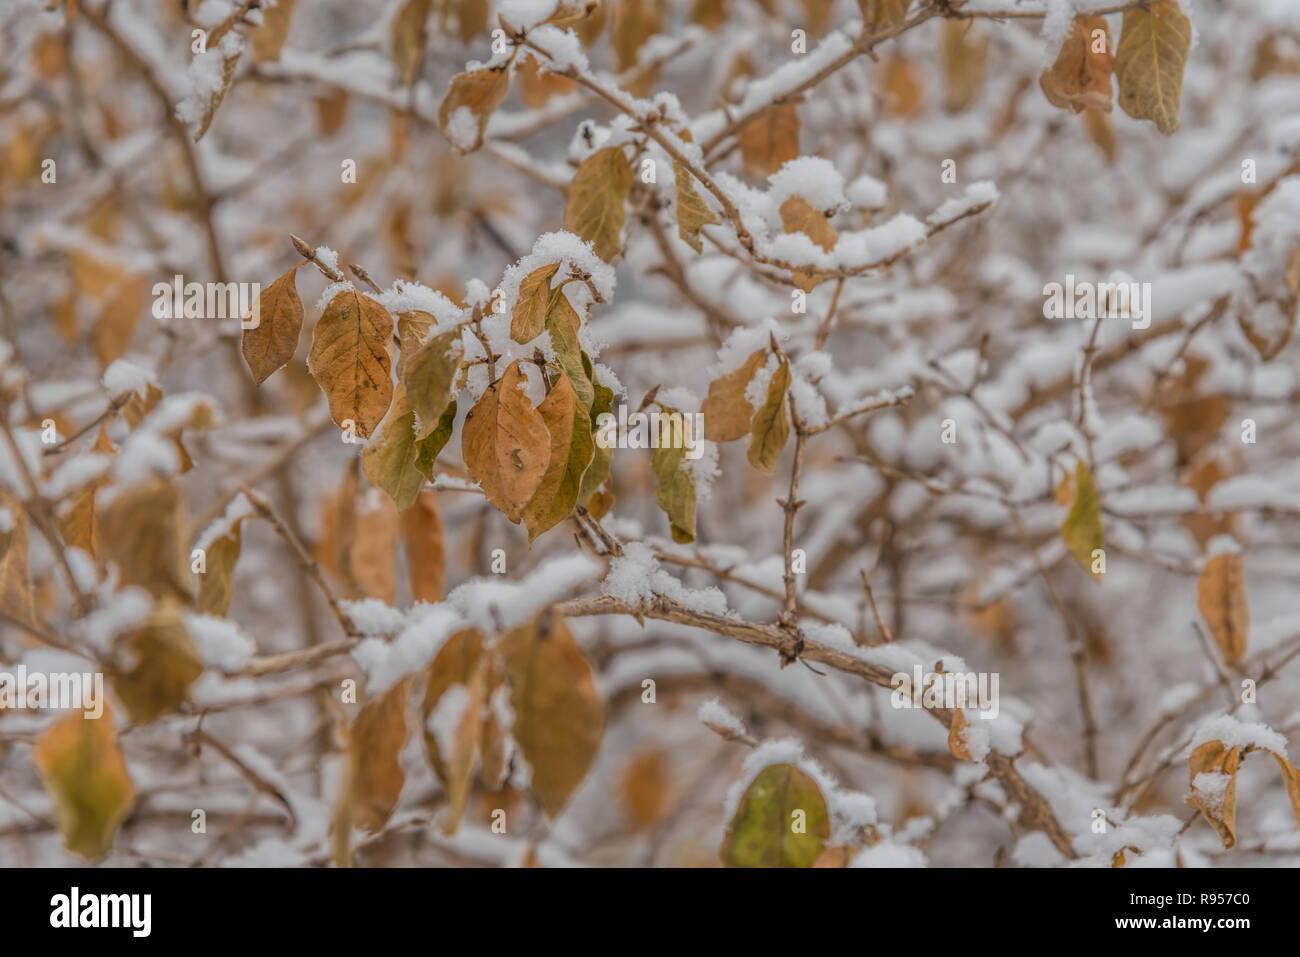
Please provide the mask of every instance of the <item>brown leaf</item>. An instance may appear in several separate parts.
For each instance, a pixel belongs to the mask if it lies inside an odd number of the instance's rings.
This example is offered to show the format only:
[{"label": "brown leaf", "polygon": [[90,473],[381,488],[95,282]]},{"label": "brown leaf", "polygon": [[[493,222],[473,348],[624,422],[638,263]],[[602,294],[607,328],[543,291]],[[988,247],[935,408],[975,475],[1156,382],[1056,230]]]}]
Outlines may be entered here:
[{"label": "brown leaf", "polygon": [[550,437],[543,419],[522,390],[525,379],[521,363],[517,360],[510,365],[501,379],[491,385],[467,415],[462,430],[462,455],[472,480],[479,484],[488,500],[513,522],[519,522],[523,508],[533,496],[545,475],[550,455]]},{"label": "brown leaf", "polygon": [[1275,758],[1282,772],[1285,788],[1297,826],[1300,826],[1300,770],[1281,755],[1274,753]]},{"label": "brown leaf", "polygon": [[564,228],[591,242],[597,255],[611,263],[621,250],[621,233],[626,214],[625,203],[635,175],[620,145],[597,150],[581,163],[568,188],[565,210]]},{"label": "brown leaf", "polygon": [[[1226,749],[1222,741],[1215,740],[1204,743],[1195,749],[1189,759],[1189,779],[1193,786],[1193,792],[1186,802],[1193,808],[1199,810],[1219,835],[1225,849],[1233,847],[1236,842],[1235,829],[1236,774],[1240,763],[1239,748]],[[1202,790],[1195,787],[1197,775],[1202,773],[1224,775],[1229,779],[1210,790]]]},{"label": "brown leaf", "polygon": [[973,761],[967,745],[965,732],[969,726],[969,722],[961,708],[955,708],[952,714],[952,722],[949,728],[948,747],[953,756],[964,761]]},{"label": "brown leaf", "polygon": [[788,161],[799,156],[799,119],[796,104],[791,102],[766,107],[742,126],[738,132],[738,141],[746,173],[755,178],[766,177],[776,172]]},{"label": "brown leaf", "polygon": [[484,69],[458,73],[451,81],[448,93],[439,108],[438,120],[440,129],[455,148],[463,153],[472,152],[481,146],[488,121],[492,113],[508,92],[509,78],[506,69]]},{"label": "brown leaf", "polygon": [[134,802],[135,793],[118,740],[111,714],[106,703],[103,714],[97,719],[89,718],[82,712],[69,713],[52,724],[32,750],[33,760],[50,794],[59,828],[69,850],[89,859],[97,859],[109,851],[119,827],[128,815]]},{"label": "brown leaf", "polygon": [[475,674],[479,671],[484,659],[483,636],[475,629],[466,629],[452,634],[444,643],[427,669],[421,721],[427,757],[435,773],[446,787],[449,779],[448,756],[442,755],[439,741],[429,730],[429,719],[447,690],[455,685],[468,686]]},{"label": "brown leaf", "polygon": [[1162,133],[1169,135],[1178,130],[1182,81],[1192,34],[1191,26],[1175,0],[1155,0],[1148,6],[1130,8],[1124,12],[1121,37],[1114,59],[1114,70],[1119,89],[1119,103],[1124,112],[1134,119],[1150,119]]},{"label": "brown leaf", "polygon": [[1199,577],[1197,587],[1199,609],[1228,665],[1232,665],[1239,661],[1246,651],[1249,623],[1249,614],[1243,560],[1239,554],[1225,552],[1212,556],[1206,563]]},{"label": "brown leaf", "polygon": [[253,63],[273,62],[278,60],[288,34],[296,0],[279,0],[274,7],[261,9],[262,23],[248,32],[253,49]]},{"label": "brown leaf", "polygon": [[761,349],[752,353],[739,368],[720,377],[710,384],[707,397],[702,406],[706,439],[717,442],[726,442],[738,439],[748,434],[755,409],[745,396],[749,384],[758,370],[766,362],[767,350]]},{"label": "brown leaf", "polygon": [[577,82],[571,78],[549,71],[541,65],[536,57],[524,56],[517,62],[516,77],[519,82],[519,92],[526,106],[536,110],[543,107],[552,97],[572,93],[577,89]]},{"label": "brown leaf", "polygon": [[636,65],[638,51],[645,42],[660,31],[660,23],[654,0],[612,0],[611,44],[615,57],[615,68],[620,74]]},{"label": "brown leaf", "polygon": [[142,586],[158,598],[173,596],[188,600],[191,594],[192,581],[182,536],[185,522],[185,512],[179,488],[160,477],[119,491],[100,512],[101,550],[106,560],[117,565],[122,584]]},{"label": "brown leaf", "polygon": [[297,348],[304,317],[304,309],[296,288],[296,274],[299,264],[292,267],[260,293],[258,308],[258,326],[243,329],[242,352],[256,382],[260,384],[292,358]]},{"label": "brown leaf", "polygon": [[16,621],[36,623],[33,588],[29,567],[28,544],[28,518],[20,500],[6,488],[0,487],[0,506],[10,514],[13,528],[0,536],[0,610]]},{"label": "brown leaf", "polygon": [[414,504],[401,514],[401,534],[407,562],[409,585],[412,601],[438,602],[443,596],[446,562],[443,537],[443,528],[437,504],[436,492],[431,488],[421,491]]},{"label": "brown leaf", "polygon": [[[779,210],[784,229],[787,233],[802,232],[828,253],[833,250],[838,240],[838,234],[824,214],[810,205],[806,200],[799,196],[791,196],[783,202]],[[820,282],[813,269],[794,269],[791,275],[796,286],[805,291],[810,291]]]},{"label": "brown leaf", "polygon": [[309,369],[325,393],[334,422],[342,428],[347,420],[353,423],[358,436],[367,439],[389,409],[393,390],[389,344],[393,329],[393,320],[387,310],[375,300],[352,289],[347,289],[336,294],[327,305],[315,328],[309,358]]},{"label": "brown leaf", "polygon": [[197,648],[185,628],[178,605],[170,600],[158,604],[144,625],[115,639],[109,664],[105,668],[106,676],[135,725],[148,724],[164,713],[175,711],[187,699],[189,687],[201,674],[203,667]]},{"label": "brown leaf", "polygon": [[1109,113],[1112,107],[1111,71],[1113,58],[1110,51],[1105,17],[1090,15],[1080,15],[1075,18],[1052,67],[1040,74],[1040,85],[1047,99],[1055,106],[1078,113],[1090,108]]},{"label": "brown leaf", "polygon": [[406,678],[367,703],[357,717],[348,733],[346,787],[351,793],[355,825],[372,833],[381,830],[396,806],[404,783],[404,773],[399,758],[407,738],[406,703],[412,678]]},{"label": "brown leaf", "polygon": [[371,490],[371,494],[362,499],[356,512],[354,535],[347,557],[351,577],[363,596],[376,598],[390,605],[396,601],[397,587],[396,565],[399,523],[398,509],[391,499],[377,490]]},{"label": "brown leaf", "polygon": [[649,828],[660,821],[668,809],[670,786],[667,755],[659,748],[650,748],[634,756],[624,767],[619,784],[619,792],[625,815],[635,828]]},{"label": "brown leaf", "polygon": [[896,49],[885,63],[882,72],[882,100],[886,113],[897,118],[909,118],[917,115],[924,109],[924,91],[920,80],[910,61]]},{"label": "brown leaf", "polygon": [[989,37],[976,22],[947,18],[944,22],[941,47],[945,84],[945,109],[951,113],[958,113],[964,110],[977,96],[983,83],[989,43]]},{"label": "brown leaf", "polygon": [[149,286],[147,277],[143,274],[125,276],[115,287],[92,330],[91,337],[93,349],[102,370],[128,351],[134,339],[141,317],[146,310]]},{"label": "brown leaf", "polygon": [[911,0],[857,0],[864,26],[864,32],[868,35],[875,35],[895,30],[902,26],[906,21],[906,16]]},{"label": "brown leaf", "polygon": [[604,726],[605,706],[595,686],[591,668],[578,647],[563,617],[546,611],[530,623],[511,629],[500,640],[515,718],[513,731],[523,757],[531,767],[531,789],[545,813],[554,819],[590,768],[598,749]]},{"label": "brown leaf", "polygon": [[812,865],[813,868],[847,868],[855,853],[853,848],[846,846],[831,846],[825,848]]}]

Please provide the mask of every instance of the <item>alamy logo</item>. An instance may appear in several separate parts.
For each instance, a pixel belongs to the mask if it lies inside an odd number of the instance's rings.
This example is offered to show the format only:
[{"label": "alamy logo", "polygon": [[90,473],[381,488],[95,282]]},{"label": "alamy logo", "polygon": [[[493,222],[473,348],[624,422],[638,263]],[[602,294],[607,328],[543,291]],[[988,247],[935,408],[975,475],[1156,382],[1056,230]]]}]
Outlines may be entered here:
[{"label": "alamy logo", "polygon": [[103,673],[53,672],[28,671],[25,665],[19,664],[14,672],[0,671],[0,707],[19,710],[34,709],[83,710],[87,718],[97,719],[104,713]]},{"label": "alamy logo", "polygon": [[627,412],[627,405],[622,405],[617,416],[606,411],[597,417],[596,445],[605,449],[683,448],[685,459],[696,460],[703,454],[704,425],[704,413],[656,412]]},{"label": "alamy logo", "polygon": [[999,673],[922,672],[920,664],[914,666],[912,675],[902,672],[895,673],[891,679],[891,704],[896,708],[935,708],[951,709],[979,708],[980,718],[995,719],[999,712],[998,694]]},{"label": "alamy logo", "polygon": [[241,282],[217,283],[184,282],[182,274],[175,274],[172,283],[158,282],[152,288],[153,302],[152,315],[158,319],[196,318],[201,319],[240,319],[242,329],[255,329],[260,323],[260,284]]},{"label": "alamy logo", "polygon": [[134,937],[149,937],[151,930],[151,894],[81,894],[78,887],[73,886],[69,894],[56,894],[51,899],[50,926],[56,928],[130,928]]},{"label": "alamy logo", "polygon": [[1134,329],[1147,329],[1151,322],[1151,296],[1152,284],[1122,281],[1095,283],[1088,281],[1076,281],[1074,274],[1067,274],[1065,283],[1049,282],[1042,288],[1045,299],[1043,310],[1044,317],[1050,319],[1131,319]]}]

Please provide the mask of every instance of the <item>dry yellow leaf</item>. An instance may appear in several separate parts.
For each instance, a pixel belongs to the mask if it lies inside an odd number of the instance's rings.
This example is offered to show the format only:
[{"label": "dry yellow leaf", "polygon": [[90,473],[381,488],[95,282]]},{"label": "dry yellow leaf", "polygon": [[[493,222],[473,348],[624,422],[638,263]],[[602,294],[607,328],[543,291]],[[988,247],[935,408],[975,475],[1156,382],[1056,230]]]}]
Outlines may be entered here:
[{"label": "dry yellow leaf", "polygon": [[738,141],[745,170],[750,176],[758,178],[766,177],[776,172],[786,163],[799,155],[799,119],[796,104],[792,102],[765,107],[738,130]]},{"label": "dry yellow leaf", "polygon": [[416,79],[427,41],[426,22],[432,7],[432,0],[406,0],[394,21],[393,30],[393,58],[401,83],[408,86]]},{"label": "dry yellow leaf", "polygon": [[1249,624],[1249,614],[1242,556],[1236,553],[1224,552],[1210,557],[1200,575],[1197,583],[1198,607],[1227,663],[1233,666],[1246,652]]},{"label": "dry yellow leaf", "polygon": [[698,253],[702,253],[703,247],[699,234],[703,226],[717,224],[718,220],[695,188],[692,175],[679,163],[674,163],[676,194],[676,213],[679,237],[688,244]]},{"label": "dry yellow leaf", "polygon": [[1169,135],[1178,130],[1182,81],[1191,39],[1191,26],[1175,0],[1154,0],[1147,6],[1130,8],[1124,12],[1121,37],[1114,59],[1114,70],[1119,89],[1119,103],[1124,112],[1134,119],[1150,119],[1162,133]]},{"label": "dry yellow leaf", "polygon": [[88,859],[98,859],[109,850],[119,827],[128,815],[134,801],[135,793],[118,740],[110,710],[105,703],[103,715],[96,719],[87,718],[81,711],[63,716],[48,729],[33,749],[32,757],[51,796],[60,830],[68,849]]},{"label": "dry yellow leaf", "polygon": [[[1194,791],[1186,802],[1195,809],[1199,810],[1219,835],[1225,849],[1233,847],[1236,842],[1235,829],[1236,774],[1240,763],[1239,748],[1226,749],[1222,741],[1215,740],[1204,743],[1195,749],[1189,759],[1189,779]],[[1197,787],[1197,777],[1202,774],[1209,775]]]},{"label": "dry yellow leaf", "polygon": [[553,293],[552,282],[559,269],[559,262],[534,269],[522,280],[512,313],[510,334],[512,339],[520,344],[530,342],[544,331],[546,317]]},{"label": "dry yellow leaf", "polygon": [[951,113],[959,113],[969,106],[978,94],[984,80],[989,42],[989,37],[975,21],[964,21],[957,19],[946,19],[944,23],[941,48],[945,82],[945,109]]},{"label": "dry yellow leaf", "polygon": [[790,428],[786,405],[786,398],[790,384],[791,376],[788,362],[782,357],[779,366],[773,374],[764,401],[754,413],[751,423],[751,439],[747,452],[749,462],[760,471],[771,473],[788,439]]},{"label": "dry yellow leaf", "polygon": [[381,830],[396,806],[405,779],[399,757],[407,739],[406,705],[411,679],[407,678],[368,702],[357,717],[347,735],[347,768],[345,784],[353,811],[352,822],[361,829],[373,832]]},{"label": "dry yellow leaf", "polygon": [[611,263],[621,250],[621,233],[626,214],[625,203],[635,175],[620,145],[597,150],[581,163],[568,188],[564,220],[564,228],[591,242],[597,255]]},{"label": "dry yellow leaf", "polygon": [[119,636],[114,642],[110,661],[104,669],[116,695],[126,708],[133,724],[142,725],[150,723],[162,714],[174,711],[186,700],[190,686],[201,674],[203,667],[197,647],[185,628],[179,605],[170,599],[158,604],[142,627]]},{"label": "dry yellow leaf", "polygon": [[749,384],[758,370],[766,362],[767,350],[760,349],[752,353],[739,368],[720,377],[710,384],[707,396],[702,407],[706,438],[715,442],[724,442],[736,440],[748,434],[755,411],[745,394]]},{"label": "dry yellow leaf", "polygon": [[545,813],[553,819],[563,807],[592,764],[604,731],[605,705],[594,684],[592,669],[580,651],[563,617],[546,610],[537,618],[504,634],[500,641],[515,719],[513,731],[522,755],[531,767],[531,789]]},{"label": "dry yellow leaf", "polygon": [[615,57],[615,69],[621,73],[636,65],[638,52],[643,44],[660,31],[660,22],[655,0],[605,0],[612,3],[611,32],[611,44]]}]

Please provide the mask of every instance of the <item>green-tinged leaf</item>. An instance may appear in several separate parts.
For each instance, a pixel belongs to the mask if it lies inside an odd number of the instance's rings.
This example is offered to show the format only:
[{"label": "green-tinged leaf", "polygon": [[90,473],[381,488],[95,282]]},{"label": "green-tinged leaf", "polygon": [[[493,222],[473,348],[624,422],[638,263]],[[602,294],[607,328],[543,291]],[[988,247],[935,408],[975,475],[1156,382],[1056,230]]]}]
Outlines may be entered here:
[{"label": "green-tinged leaf", "polygon": [[1114,60],[1114,70],[1119,89],[1118,101],[1125,113],[1134,118],[1151,120],[1162,133],[1169,135],[1178,130],[1182,82],[1192,35],[1191,26],[1175,0],[1155,0],[1147,7],[1133,7],[1124,12],[1121,36]]},{"label": "green-tinged leaf", "polygon": [[[656,502],[669,518],[673,540],[683,545],[695,540],[696,524],[697,491],[693,476],[686,466],[685,449],[681,443],[667,444],[660,438],[659,447],[651,449],[651,466],[656,478]],[[663,414],[675,414],[675,410],[664,408]]]},{"label": "green-tinged leaf", "polygon": [[418,417],[419,427],[416,438],[424,439],[437,428],[443,414],[451,400],[452,391],[457,373],[461,367],[463,350],[460,330],[453,330],[437,336],[422,345],[411,357],[404,370],[402,380],[410,407]]},{"label": "green-tinged leaf", "polygon": [[415,430],[416,416],[400,387],[388,415],[363,450],[361,455],[363,471],[372,484],[386,492],[400,511],[410,507],[415,501],[424,482],[424,475],[416,466],[417,451]]},{"label": "green-tinged leaf", "polygon": [[1101,581],[1101,573],[1094,570],[1094,550],[1104,548],[1103,532],[1099,499],[1091,471],[1084,462],[1079,461],[1076,467],[1074,501],[1061,529],[1062,537],[1071,553],[1082,566],[1092,574],[1096,580]]},{"label": "green-tinged leaf", "polygon": [[572,383],[579,405],[585,410],[590,409],[594,400],[594,387],[584,364],[579,335],[581,318],[569,302],[562,286],[554,290],[552,299],[546,315],[546,326],[555,355],[557,363]]},{"label": "green-tinged leaf", "polygon": [[596,254],[611,263],[621,250],[621,233],[625,218],[626,200],[635,175],[620,145],[598,150],[581,163],[569,186],[565,209],[564,228],[593,243]]},{"label": "green-tinged leaf", "polygon": [[58,824],[68,849],[88,859],[98,859],[109,850],[119,827],[130,812],[135,794],[118,740],[113,719],[105,703],[103,714],[96,718],[88,718],[84,712],[74,712],[59,719],[47,730],[32,750],[32,757],[50,794]]},{"label": "green-tinged leaf", "polygon": [[829,815],[824,796],[815,781],[807,774],[793,765],[787,763],[767,766],[749,785],[729,826],[720,854],[724,865],[732,867],[811,867],[822,852],[830,836]]},{"label": "green-tinged leaf", "polygon": [[415,467],[430,481],[434,480],[436,459],[451,437],[457,412],[457,402],[453,399],[449,403],[432,432],[427,437],[416,441],[416,450]]},{"label": "green-tinged leaf", "polygon": [[771,473],[788,439],[790,430],[786,402],[791,377],[788,362],[782,358],[769,383],[765,399],[755,411],[751,423],[751,438],[747,453],[750,463],[756,468],[764,472]]},{"label": "green-tinged leaf", "polygon": [[594,683],[592,669],[580,651],[563,617],[546,610],[536,620],[508,631],[500,640],[514,717],[513,734],[531,770],[530,787],[546,814],[554,819],[585,776],[596,755],[603,732],[606,707]]},{"label": "green-tinged leaf", "polygon": [[593,453],[592,460],[582,478],[578,494],[578,503],[587,506],[609,476],[613,449],[612,445],[603,446],[594,439],[599,432],[598,421],[601,415],[607,413],[612,415],[614,394],[612,390],[596,380],[594,369],[590,359],[584,351],[582,357],[584,368],[593,385],[593,399],[590,417],[593,433]]}]

